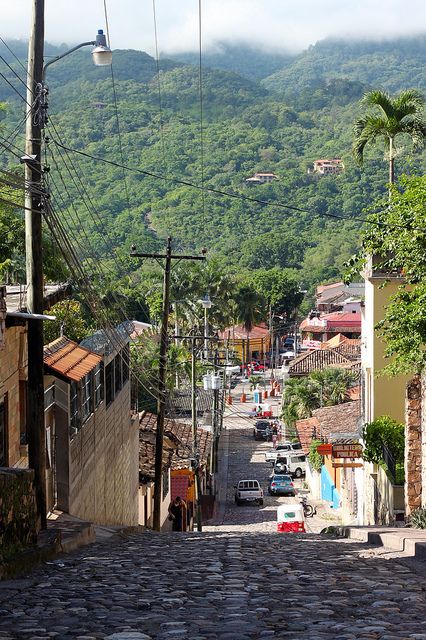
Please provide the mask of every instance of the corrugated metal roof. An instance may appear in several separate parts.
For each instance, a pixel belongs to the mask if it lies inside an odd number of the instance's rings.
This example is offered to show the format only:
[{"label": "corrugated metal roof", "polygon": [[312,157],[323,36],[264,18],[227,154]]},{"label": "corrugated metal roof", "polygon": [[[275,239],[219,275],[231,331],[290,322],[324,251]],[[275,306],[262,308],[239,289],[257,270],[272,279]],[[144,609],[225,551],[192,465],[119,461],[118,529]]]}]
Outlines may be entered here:
[{"label": "corrugated metal roof", "polygon": [[102,361],[102,357],[82,347],[64,336],[57,339],[44,347],[44,363],[52,372],[57,373],[73,381],[79,381],[92,370]]}]

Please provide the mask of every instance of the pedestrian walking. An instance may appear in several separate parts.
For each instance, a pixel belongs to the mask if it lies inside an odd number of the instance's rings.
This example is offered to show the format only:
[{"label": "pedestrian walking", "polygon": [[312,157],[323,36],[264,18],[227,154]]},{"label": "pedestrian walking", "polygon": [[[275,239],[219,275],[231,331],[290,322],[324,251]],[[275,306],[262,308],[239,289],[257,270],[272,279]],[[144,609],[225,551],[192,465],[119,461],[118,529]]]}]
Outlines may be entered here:
[{"label": "pedestrian walking", "polygon": [[183,531],[183,517],[184,509],[186,509],[186,503],[178,495],[170,504],[168,508],[169,518],[172,522],[172,531]]}]

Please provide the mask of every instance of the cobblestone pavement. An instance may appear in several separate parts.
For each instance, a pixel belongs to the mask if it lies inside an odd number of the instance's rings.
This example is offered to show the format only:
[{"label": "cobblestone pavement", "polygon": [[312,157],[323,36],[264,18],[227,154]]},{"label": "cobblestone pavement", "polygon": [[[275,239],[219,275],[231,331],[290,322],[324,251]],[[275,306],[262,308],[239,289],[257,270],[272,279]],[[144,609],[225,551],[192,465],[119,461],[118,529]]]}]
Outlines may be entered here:
[{"label": "cobblestone pavement", "polygon": [[303,639],[364,640],[426,639],[426,603],[424,578],[395,561],[361,555],[366,545],[326,538],[314,533],[285,535],[275,533],[275,504],[273,498],[266,498],[264,508],[234,506],[232,484],[243,475],[259,477],[264,483],[270,470],[263,458],[264,443],[254,443],[246,424],[236,420],[233,427],[230,422],[228,500],[222,523],[205,529],[203,533],[139,533],[117,536],[41,566],[23,579],[0,583],[0,640],[46,640],[53,637],[62,640],[169,640],[174,639],[207,640]]}]

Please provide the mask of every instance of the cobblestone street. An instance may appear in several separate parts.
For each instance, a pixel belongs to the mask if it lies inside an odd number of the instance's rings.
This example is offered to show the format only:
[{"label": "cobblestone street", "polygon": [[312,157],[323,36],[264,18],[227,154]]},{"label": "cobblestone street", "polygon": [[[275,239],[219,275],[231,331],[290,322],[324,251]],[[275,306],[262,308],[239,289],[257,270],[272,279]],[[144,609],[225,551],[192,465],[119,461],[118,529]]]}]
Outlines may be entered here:
[{"label": "cobblestone street", "polygon": [[264,507],[234,506],[233,485],[240,478],[258,477],[266,491],[266,481],[272,467],[264,462],[264,452],[270,444],[254,441],[250,422],[231,417],[228,421],[228,470],[227,503],[219,518],[219,524],[205,527],[203,533],[173,534],[144,533],[118,536],[41,566],[23,579],[0,583],[0,639],[119,640],[163,640],[177,638],[196,640],[241,640],[263,638],[288,638],[349,640],[354,638],[390,640],[403,639],[426,640],[426,607],[424,578],[396,561],[359,555],[367,549],[359,543],[324,538],[315,533],[285,535],[275,533],[276,503],[287,499],[266,497]]}]

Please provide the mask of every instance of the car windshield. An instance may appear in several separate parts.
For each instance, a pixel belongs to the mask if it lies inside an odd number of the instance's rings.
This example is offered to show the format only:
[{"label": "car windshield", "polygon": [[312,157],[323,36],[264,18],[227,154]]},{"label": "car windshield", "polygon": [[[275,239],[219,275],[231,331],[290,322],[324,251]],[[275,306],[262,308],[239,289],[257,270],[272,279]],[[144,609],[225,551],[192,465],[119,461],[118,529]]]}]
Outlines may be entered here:
[{"label": "car windshield", "polygon": [[261,430],[266,430],[268,427],[269,426],[268,423],[260,423],[256,424],[256,429]]},{"label": "car windshield", "polygon": [[289,483],[292,481],[289,475],[275,475],[272,479],[273,482],[288,483]]}]

